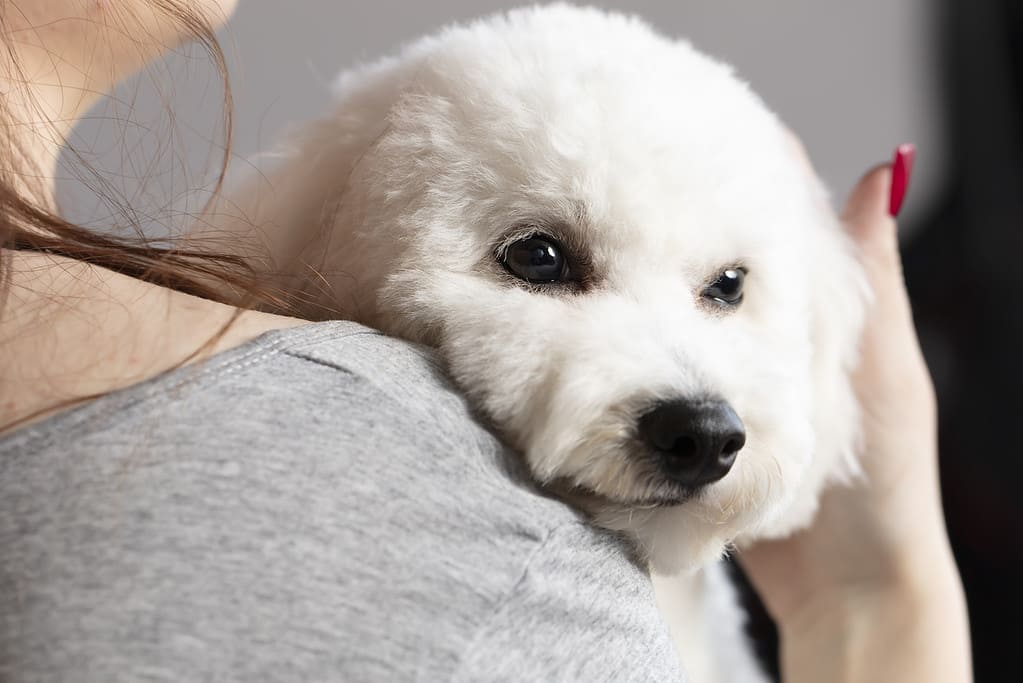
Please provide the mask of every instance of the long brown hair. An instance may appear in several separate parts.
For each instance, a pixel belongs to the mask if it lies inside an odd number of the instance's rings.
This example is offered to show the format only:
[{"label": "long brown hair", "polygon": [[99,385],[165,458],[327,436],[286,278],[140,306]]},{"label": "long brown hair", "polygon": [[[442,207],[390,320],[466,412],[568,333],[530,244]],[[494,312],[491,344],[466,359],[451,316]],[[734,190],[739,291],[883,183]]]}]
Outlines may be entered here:
[{"label": "long brown hair", "polygon": [[[264,281],[240,257],[182,246],[162,237],[158,240],[147,237],[139,224],[120,225],[118,235],[100,233],[65,220],[44,198],[43,184],[47,182],[16,134],[17,120],[5,101],[0,98],[0,248],[37,251],[71,258],[100,266],[156,284],[211,299],[246,307],[270,306],[279,311],[289,310],[280,293]],[[223,95],[221,131],[223,153],[219,158],[215,187],[207,206],[215,200],[222,186],[231,154],[232,134],[232,99],[224,52],[209,21],[182,0],[151,0],[151,6],[178,24],[193,41],[201,47],[219,73]],[[28,84],[9,41],[0,43],[15,78],[27,89]],[[0,36],[8,36],[4,15],[0,11]],[[131,222],[132,212],[127,207],[118,214],[126,221]],[[0,262],[0,287],[6,275],[3,258]]]}]

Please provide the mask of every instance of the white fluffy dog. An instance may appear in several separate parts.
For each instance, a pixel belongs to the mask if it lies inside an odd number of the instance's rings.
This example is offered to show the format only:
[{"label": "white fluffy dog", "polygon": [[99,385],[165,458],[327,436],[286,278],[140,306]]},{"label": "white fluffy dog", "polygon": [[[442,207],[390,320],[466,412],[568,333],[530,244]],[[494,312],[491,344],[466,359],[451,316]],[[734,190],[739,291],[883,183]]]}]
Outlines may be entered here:
[{"label": "white fluffy dog", "polygon": [[[447,30],[409,45],[398,55],[342,75],[336,109],[293,139],[265,188],[243,212],[263,228],[277,264],[307,263],[323,277],[295,268],[288,286],[302,294],[313,317],[343,315],[438,349],[456,382],[508,443],[520,450],[537,478],[591,513],[598,524],[629,534],[658,574],[711,565],[731,542],[788,532],[811,519],[821,486],[853,475],[858,412],[848,377],[861,322],[865,287],[860,267],[819,185],[799,159],[781,123],[727,67],[629,17],[563,5],[518,10]],[[720,578],[702,572],[658,589],[690,601],[670,614],[695,680],[732,680],[731,675],[705,657],[729,648],[720,640],[701,646],[700,602],[723,603]]]}]

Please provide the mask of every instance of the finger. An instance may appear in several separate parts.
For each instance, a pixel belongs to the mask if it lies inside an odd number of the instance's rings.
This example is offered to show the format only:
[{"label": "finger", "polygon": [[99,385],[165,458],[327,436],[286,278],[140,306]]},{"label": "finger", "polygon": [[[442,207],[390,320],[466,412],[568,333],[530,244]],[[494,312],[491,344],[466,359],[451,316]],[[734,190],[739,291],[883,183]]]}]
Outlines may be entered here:
[{"label": "finger", "polygon": [[840,216],[850,235],[863,247],[878,249],[893,246],[896,233],[896,221],[888,212],[892,173],[890,164],[882,164],[873,168],[864,175],[853,189]]},{"label": "finger", "polygon": [[[875,372],[887,376],[901,376],[899,366],[912,365],[913,372],[917,370],[919,351],[908,294],[906,290],[898,244],[896,222],[890,213],[890,208],[898,205],[897,197],[891,195],[893,172],[891,164],[882,164],[868,171],[853,189],[842,213],[842,220],[846,230],[859,247],[860,255],[874,296],[861,345],[861,368],[868,376],[868,384],[876,380]],[[908,178],[903,177],[903,191]]]},{"label": "finger", "polygon": [[898,214],[908,189],[916,151],[913,144],[903,144],[896,148],[892,163],[879,165],[867,173],[855,187],[848,200],[842,217],[851,236],[858,241],[869,259],[876,260],[901,274],[901,266],[898,259],[897,232],[894,217]]},{"label": "finger", "polygon": [[873,168],[865,174],[853,189],[842,213],[842,221],[846,230],[860,248],[860,254],[873,290],[877,296],[876,305],[882,310],[874,312],[903,317],[908,313],[901,262],[898,245],[896,220],[890,215],[891,198],[892,168],[890,164],[883,164]]}]

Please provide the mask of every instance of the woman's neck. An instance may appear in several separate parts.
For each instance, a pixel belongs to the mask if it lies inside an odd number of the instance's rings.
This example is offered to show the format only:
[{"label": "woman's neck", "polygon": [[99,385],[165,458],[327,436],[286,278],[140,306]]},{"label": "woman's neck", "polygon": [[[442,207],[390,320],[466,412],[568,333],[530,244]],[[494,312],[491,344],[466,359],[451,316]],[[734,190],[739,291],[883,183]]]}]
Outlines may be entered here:
[{"label": "woman's neck", "polygon": [[7,275],[5,297],[0,313],[0,431],[52,414],[81,399],[113,391],[144,380],[185,363],[191,362],[243,343],[268,330],[300,325],[306,321],[250,311],[239,312],[234,307],[195,297],[74,260],[41,253],[5,250],[2,254]]},{"label": "woman's neck", "polygon": [[84,26],[89,17],[61,17],[54,14],[64,2],[59,1],[51,3],[6,3],[1,8],[4,32],[0,39],[8,50],[0,51],[0,90],[3,94],[3,109],[0,113],[7,131],[0,129],[4,146],[3,172],[17,190],[34,203],[51,211],[55,209],[55,181],[60,156],[68,136],[75,123],[111,88],[122,70],[112,58],[109,48],[102,44],[100,33],[96,28]]},{"label": "woman's neck", "polygon": [[[298,325],[306,321],[247,311],[157,286],[90,264],[44,253],[0,249],[0,415],[0,432],[47,415],[79,400],[118,389],[248,340],[267,330]],[[134,32],[110,16],[114,4],[68,0],[47,0],[36,2],[1,3],[4,50],[0,50],[0,93],[3,97],[3,127],[0,132],[7,149],[0,149],[0,173],[34,205],[53,211],[55,171],[64,141],[77,119],[121,79],[183,37],[161,16],[147,15],[148,2],[119,14],[140,25]],[[211,0],[208,8],[230,8],[231,2]]]}]

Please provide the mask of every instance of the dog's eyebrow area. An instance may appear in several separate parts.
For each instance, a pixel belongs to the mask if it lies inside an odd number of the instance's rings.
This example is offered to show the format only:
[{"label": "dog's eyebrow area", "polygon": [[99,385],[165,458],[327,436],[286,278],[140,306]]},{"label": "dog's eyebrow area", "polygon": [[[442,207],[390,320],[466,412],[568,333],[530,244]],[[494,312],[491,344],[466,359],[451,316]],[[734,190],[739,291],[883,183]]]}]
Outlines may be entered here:
[{"label": "dog's eyebrow area", "polygon": [[[599,283],[591,252],[583,235],[586,217],[579,212],[572,220],[548,217],[526,219],[514,222],[499,238],[493,246],[486,263],[481,264],[481,269],[490,273],[498,272],[509,284],[548,294],[578,294],[592,291]],[[546,267],[549,278],[532,278],[528,276],[542,271]],[[525,274],[518,269],[524,265],[533,269]]]}]

